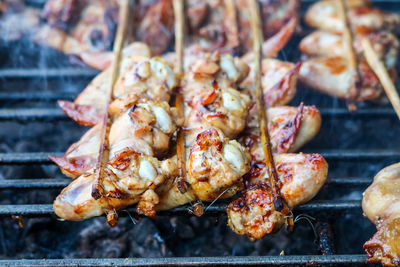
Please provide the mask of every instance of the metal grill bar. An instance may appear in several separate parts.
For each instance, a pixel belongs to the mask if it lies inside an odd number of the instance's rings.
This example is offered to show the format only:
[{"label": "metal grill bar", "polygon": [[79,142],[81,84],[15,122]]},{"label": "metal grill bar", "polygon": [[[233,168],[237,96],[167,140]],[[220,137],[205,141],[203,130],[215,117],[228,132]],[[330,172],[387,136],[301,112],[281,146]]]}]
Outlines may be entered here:
[{"label": "metal grill bar", "polygon": [[[314,151],[309,153],[317,153],[322,155],[325,159],[332,160],[350,160],[354,159],[361,160],[373,159],[382,158],[400,158],[400,151],[396,150],[342,150],[344,151],[336,150],[326,150],[322,151]],[[63,156],[63,153],[57,152],[27,152],[25,153],[0,153],[0,165],[3,164],[49,164],[53,162],[47,157],[50,155],[59,156]]]},{"label": "metal grill bar", "polygon": [[[20,121],[35,120],[63,120],[69,119],[63,112],[60,108],[21,108],[19,109],[0,109],[0,120],[16,120]],[[354,113],[350,113],[346,108],[323,108],[319,110],[321,111],[322,116],[343,117],[349,116],[354,117],[377,117],[392,116],[396,116],[396,115],[392,108],[380,108],[372,109],[374,108],[361,109]],[[22,95],[14,95],[15,99]],[[31,97],[37,97],[40,95],[32,95]],[[71,99],[71,97],[67,97],[67,99]]]},{"label": "metal grill bar", "polygon": [[46,179],[5,179],[0,181],[0,189],[43,189],[62,188],[68,185],[71,181],[71,179],[61,178],[50,178]]},{"label": "metal grill bar", "polygon": [[41,152],[36,152],[32,153],[0,153],[0,164],[47,164],[51,163],[51,162],[48,157],[50,155],[61,156],[64,154],[63,153]]},{"label": "metal grill bar", "polygon": [[[8,179],[0,180],[0,189],[45,189],[62,188],[68,185],[71,181],[71,179],[63,178],[44,178],[40,179]],[[369,178],[350,177],[348,178],[331,178],[327,180],[326,184],[339,185],[346,185],[363,186],[368,185],[373,181]]]},{"label": "metal grill bar", "polygon": [[45,78],[49,79],[52,78],[65,78],[63,77],[72,78],[92,78],[100,72],[92,69],[80,68],[66,68],[44,69],[40,69],[36,68],[32,69],[19,69],[21,68],[16,69],[10,68],[12,69],[4,69],[0,70],[0,79],[20,79]]},{"label": "metal grill bar", "polygon": [[0,101],[47,101],[47,102],[56,100],[60,99],[67,100],[71,100],[75,99],[76,93],[64,93],[60,92],[56,93],[50,92],[45,93],[43,92],[39,92],[13,93],[8,92],[6,93],[0,93]]},{"label": "metal grill bar", "polygon": [[[358,200],[347,200],[345,201],[341,200],[337,201],[331,200],[316,200],[308,203],[295,208],[295,212],[303,212],[320,211],[325,210],[334,211],[352,209],[361,209],[361,202]],[[9,216],[14,215],[27,216],[50,215],[54,215],[52,204],[24,204],[20,205],[14,204],[16,205],[0,205],[0,216]],[[161,216],[166,215],[171,215],[188,214],[191,206],[183,206],[179,207],[166,211],[161,211],[157,214]],[[216,214],[224,212],[227,206],[227,203],[216,203],[211,206],[207,207],[207,211],[206,214]],[[135,213],[135,210],[128,209],[130,213]],[[125,213],[120,212],[122,216]]]},{"label": "metal grill bar", "polygon": [[42,108],[24,109],[0,109],[0,120],[24,121],[39,120],[49,120],[51,121],[63,119],[64,120],[68,118],[62,110],[57,108]]},{"label": "metal grill bar", "polygon": [[303,256],[257,256],[213,257],[195,257],[173,258],[131,258],[101,259],[63,259],[57,260],[53,259],[35,260],[19,260],[15,261],[9,260],[0,260],[0,266],[79,266],[83,267],[88,266],[217,266],[243,266],[256,265],[273,266],[289,264],[296,265],[307,265],[334,264],[348,266],[356,264],[364,264],[367,259],[365,255],[307,255]]}]

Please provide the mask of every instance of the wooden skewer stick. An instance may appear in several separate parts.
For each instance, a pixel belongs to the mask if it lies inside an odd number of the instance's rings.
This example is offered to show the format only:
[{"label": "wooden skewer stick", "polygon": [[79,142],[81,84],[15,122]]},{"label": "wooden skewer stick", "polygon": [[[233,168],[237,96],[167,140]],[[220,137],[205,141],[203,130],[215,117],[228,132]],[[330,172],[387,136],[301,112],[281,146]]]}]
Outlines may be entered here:
[{"label": "wooden skewer stick", "polygon": [[[104,110],[104,116],[102,122],[100,148],[98,157],[95,168],[94,179],[94,183],[92,187],[92,197],[97,200],[104,196],[103,180],[104,178],[104,170],[109,158],[109,142],[108,137],[111,120],[108,113],[108,109],[109,105],[113,99],[113,90],[119,74],[121,61],[121,56],[123,47],[126,37],[130,13],[130,7],[133,0],[121,0],[120,3],[119,19],[118,28],[114,45],[113,50],[115,56],[112,69],[111,83],[106,93],[107,97],[107,101]],[[110,216],[117,216],[113,211]],[[108,222],[111,218],[107,218]]]},{"label": "wooden skewer stick", "polygon": [[[351,97],[354,102],[358,98],[360,91],[359,85],[360,81],[360,77],[358,67],[357,57],[355,51],[353,43],[353,35],[350,24],[350,21],[348,17],[348,8],[345,0],[338,0],[339,13],[343,23],[343,42],[347,55],[348,63],[353,75],[354,86],[355,90]],[[351,110],[356,108],[353,103],[348,106]]]},{"label": "wooden skewer stick", "polygon": [[400,120],[400,99],[394,84],[387,71],[383,63],[375,52],[369,39],[365,38],[362,41],[363,50],[367,61],[369,65],[378,77],[398,117]]},{"label": "wooden skewer stick", "polygon": [[[177,58],[176,72],[179,78],[183,73],[183,51],[184,29],[184,6],[183,0],[174,0],[173,4],[175,20],[175,51]],[[186,181],[186,174],[185,161],[186,157],[184,132],[181,126],[177,134],[177,157],[179,173],[179,176],[177,180],[178,190],[183,194],[187,192],[188,188]],[[178,91],[176,98],[176,107],[178,111],[180,117],[184,118],[184,106],[183,99],[182,95]]]},{"label": "wooden skewer stick", "polygon": [[227,29],[227,33],[226,35],[228,40],[227,42],[230,49],[234,52],[234,51],[239,45],[239,38],[237,20],[237,16],[235,4],[235,0],[226,0],[224,1],[225,9],[225,14],[227,18],[224,22],[225,22],[225,28]]},{"label": "wooden skewer stick", "polygon": [[263,39],[261,28],[261,22],[258,4],[256,0],[249,0],[249,5],[250,19],[253,36],[254,68],[255,76],[256,100],[261,141],[265,159],[265,164],[267,168],[270,181],[270,185],[273,193],[275,210],[280,211],[286,206],[280,194],[280,190],[277,183],[278,181],[278,177],[273,157],[267,123],[263,93],[261,82],[261,60],[262,56],[261,51]]}]

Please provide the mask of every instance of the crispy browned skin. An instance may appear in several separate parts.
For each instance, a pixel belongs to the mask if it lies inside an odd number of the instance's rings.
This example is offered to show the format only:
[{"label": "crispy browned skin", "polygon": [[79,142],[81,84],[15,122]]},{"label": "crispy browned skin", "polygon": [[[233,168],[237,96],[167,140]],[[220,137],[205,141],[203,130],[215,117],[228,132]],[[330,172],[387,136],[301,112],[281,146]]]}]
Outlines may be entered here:
[{"label": "crispy browned skin", "polygon": [[364,193],[362,205],[364,213],[377,227],[377,233],[368,241],[364,244],[364,248],[368,255],[370,262],[380,262],[386,266],[400,266],[400,180],[400,164],[398,163],[382,169],[375,177],[373,182]]},{"label": "crispy browned skin", "polygon": [[[280,229],[284,221],[284,217],[282,213],[275,210],[273,202],[273,196],[272,191],[269,186],[269,179],[263,163],[262,162],[253,163],[252,168],[246,176],[247,189],[240,197],[229,204],[227,208],[228,220],[228,224],[234,232],[242,235],[246,235],[251,239],[259,239]],[[308,201],[315,196],[326,180],[328,165],[322,156],[317,154],[282,154],[274,156],[275,163],[276,165],[281,189],[280,193],[287,203],[290,209]]]}]

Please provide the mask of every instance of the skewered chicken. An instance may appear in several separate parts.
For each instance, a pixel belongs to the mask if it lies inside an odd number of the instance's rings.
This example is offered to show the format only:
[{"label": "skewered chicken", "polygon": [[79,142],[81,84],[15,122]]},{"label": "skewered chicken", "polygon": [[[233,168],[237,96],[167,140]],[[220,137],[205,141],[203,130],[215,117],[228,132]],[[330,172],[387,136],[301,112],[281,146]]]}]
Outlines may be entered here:
[{"label": "skewered chicken", "polygon": [[[76,56],[86,64],[94,68],[103,70],[108,67],[113,57],[110,51],[113,43],[117,22],[117,15],[118,10],[117,1],[73,0],[52,0],[47,2],[41,14],[47,23],[41,25],[35,34],[34,41],[43,45],[49,46],[66,54]],[[230,53],[243,53],[249,51],[251,47],[251,36],[248,16],[246,10],[246,1],[240,0],[235,1],[237,16],[237,21],[231,16],[224,16],[228,11],[226,1],[220,0],[203,0],[201,1],[187,1],[185,12],[188,19],[188,42],[192,44],[200,44],[202,48],[209,52],[217,50]],[[143,42],[149,45],[153,55],[160,55],[166,52],[171,45],[174,34],[173,23],[172,0],[161,0],[151,1],[141,0],[136,3],[132,20],[134,29],[131,39]],[[298,21],[299,0],[274,1],[260,2],[264,16],[263,27],[264,36],[269,39],[264,43],[263,51],[266,57],[275,57],[288,41],[294,32]],[[241,26],[234,30],[237,22]]]},{"label": "skewered chicken", "polygon": [[[175,128],[158,126],[159,121],[167,121],[171,123],[179,120],[174,109],[165,106],[162,113],[157,116],[155,106],[160,105],[150,99],[157,96],[151,94],[157,84],[166,84],[171,81],[170,85],[163,89],[165,96],[162,100],[169,100],[170,88],[175,87],[174,74],[169,71],[162,71],[168,76],[158,77],[149,75],[146,80],[139,80],[132,84],[130,80],[136,76],[145,77],[147,72],[145,63],[155,61],[166,69],[170,67],[157,59],[144,59],[140,61],[138,56],[132,56],[128,63],[123,63],[123,73],[119,79],[114,93],[121,95],[110,106],[109,111],[114,117],[114,122],[111,127],[109,138],[112,152],[130,146],[130,150],[122,152],[128,159],[111,157],[107,167],[112,175],[106,179],[105,184],[110,183],[108,192],[121,192],[125,197],[116,200],[111,193],[108,198],[96,201],[90,198],[90,189],[93,182],[93,167],[99,151],[99,126],[95,126],[67,151],[63,158],[52,157],[66,175],[77,178],[60,194],[55,203],[55,210],[59,216],[69,219],[83,219],[101,214],[104,210],[120,209],[138,202],[138,212],[153,216],[156,209],[167,209],[197,200],[211,201],[217,198],[231,197],[244,188],[242,177],[246,174],[250,167],[250,155],[247,149],[249,145],[248,141],[242,145],[233,139],[242,131],[247,124],[250,98],[236,89],[245,78],[249,70],[245,63],[236,58],[226,55],[220,56],[216,54],[197,59],[183,79],[181,91],[184,95],[186,110],[184,127],[186,131],[187,161],[187,181],[190,186],[188,191],[184,194],[179,191],[172,175],[177,173],[176,157],[161,161],[151,157],[162,155],[168,148],[169,139]],[[320,115],[314,107],[303,107],[299,108],[286,107],[274,108],[269,111],[270,126],[273,130],[273,141],[280,152],[296,149],[315,135],[320,126]],[[141,187],[140,193],[130,191],[122,186],[131,174],[129,168],[116,173],[114,164],[134,167],[137,162],[133,160],[131,154],[147,155],[155,168],[163,181],[151,188]],[[89,200],[92,204],[81,212],[82,203]],[[138,103],[138,95],[142,96],[142,103]],[[153,108],[144,108],[151,104]],[[253,127],[257,127],[256,123],[252,123]],[[85,186],[78,187],[82,182]]]},{"label": "skewered chicken", "polygon": [[[368,0],[346,0],[347,4],[350,9],[348,15],[350,21],[353,29],[356,34],[372,32],[383,30],[396,32],[400,23],[400,17],[395,14],[385,12],[377,8],[371,7],[371,2]],[[312,5],[307,12],[305,16],[305,20],[308,25],[329,32],[342,32],[344,28],[343,21],[340,19],[339,6],[336,0],[323,0]]]},{"label": "skewered chicken", "polygon": [[[176,77],[172,70],[164,60],[158,58],[154,58],[148,61],[144,60],[149,49],[144,45],[139,43],[134,43],[125,50],[128,54],[134,52],[132,56],[127,56],[122,60],[121,69],[121,76],[117,82],[114,97],[118,103],[125,99],[132,101],[140,99],[150,99],[164,101],[169,101],[172,90],[176,85]],[[98,75],[79,96],[75,99],[74,103],[66,101],[57,102],[67,115],[80,124],[88,126],[92,126],[98,123],[101,118],[106,100],[106,89],[109,85],[111,80],[111,69],[107,69]],[[134,46],[140,49],[128,49]],[[142,60],[143,64],[136,64]],[[140,55],[141,50],[145,52]]]},{"label": "skewered chicken", "polygon": [[[269,180],[265,165],[259,161],[254,163],[251,170],[246,176],[246,185],[247,189],[235,200],[228,205],[227,209],[228,219],[228,223],[232,230],[237,233],[242,235],[246,235],[253,240],[261,238],[267,234],[272,233],[280,229],[284,222],[284,214],[275,210],[273,199],[273,194],[269,184]],[[308,201],[315,196],[325,181],[328,169],[328,165],[321,155],[315,154],[301,154],[279,154],[274,157],[279,179],[281,190],[281,194],[290,209]],[[252,158],[256,159],[259,155],[258,154]]]},{"label": "skewered chicken", "polygon": [[342,38],[343,23],[339,15],[338,1],[325,0],[314,4],[308,11],[306,15],[306,23],[319,29],[304,38],[301,42],[299,48],[308,57],[318,57],[304,61],[300,73],[300,80],[307,85],[320,91],[339,98],[352,101],[381,100],[385,99],[384,91],[378,79],[364,58],[361,42],[364,37],[371,40],[374,49],[385,64],[393,80],[397,80],[397,73],[396,68],[398,53],[400,46],[397,37],[392,33],[400,23],[400,16],[386,13],[371,7],[368,1],[346,1],[350,9],[348,13],[350,25],[353,31],[353,46],[357,57],[359,82],[355,83],[353,71],[347,63],[348,59],[342,56],[347,54],[346,45]]},{"label": "skewered chicken", "polygon": [[364,213],[377,227],[377,232],[371,239],[364,244],[364,248],[368,255],[370,262],[380,262],[386,266],[400,266],[400,185],[400,164],[398,163],[382,169],[375,177],[373,182],[364,193],[363,197],[362,206]]},{"label": "skewered chicken", "polygon": [[[225,54],[220,56],[221,48],[211,54],[206,51],[215,45],[211,39],[210,46],[204,46],[185,55],[189,60],[180,84],[179,91],[183,96],[185,112],[182,119],[167,103],[177,80],[167,62],[158,58],[147,59],[137,55],[132,56],[122,64],[122,73],[113,91],[115,100],[110,104],[108,112],[113,118],[109,136],[110,156],[104,169],[103,194],[96,201],[91,190],[94,184],[93,163],[97,160],[99,133],[95,126],[61,158],[53,158],[67,174],[77,178],[59,195],[54,204],[55,213],[64,218],[78,220],[100,215],[105,212],[108,216],[129,205],[137,203],[137,212],[149,216],[155,216],[157,210],[169,209],[187,203],[198,201],[214,201],[220,198],[231,198],[246,187],[245,195],[253,192],[253,186],[264,187],[266,193],[258,200],[268,202],[269,195],[265,169],[261,165],[260,142],[256,136],[258,124],[254,119],[252,76],[245,80],[250,70],[245,61]],[[326,179],[327,164],[320,155],[290,154],[275,155],[280,176],[280,189],[290,209],[313,197]],[[320,116],[315,107],[305,107],[302,103],[298,108],[282,107],[269,109],[269,123],[276,152],[283,153],[297,149],[315,135],[320,126]],[[293,97],[300,64],[292,64],[271,60],[264,60],[264,95],[270,106],[287,104]],[[75,103],[60,102],[75,121],[88,125],[95,125],[103,115],[101,108],[104,96],[101,80],[106,81],[111,75],[105,71],[97,77],[98,83],[87,88]],[[185,190],[182,190],[178,175],[178,161],[175,152],[168,149],[171,137],[180,124],[185,132],[186,160]],[[229,224],[236,232],[258,238],[272,231],[263,224],[257,225],[257,233],[247,230],[249,214],[243,210],[239,211],[228,208]],[[279,38],[285,42],[293,32],[295,22],[285,20],[281,24],[289,27],[279,31],[266,51],[266,55],[276,54],[280,47],[271,47]],[[284,218],[283,212],[268,218],[272,225],[279,225]],[[265,218],[267,210],[259,209],[252,214],[261,213]],[[201,15],[204,6],[194,6]],[[84,105],[91,112],[79,112]],[[255,201],[250,201],[247,205],[252,210]],[[255,173],[251,168],[264,169]],[[215,14],[221,14],[217,4]],[[213,26],[202,31],[214,31]],[[242,135],[241,142],[234,140]],[[286,1],[295,5],[298,1]],[[76,162],[84,164],[76,168]],[[236,49],[233,44],[227,49]],[[164,57],[171,60],[173,55]],[[252,58],[250,53],[244,58]]]}]

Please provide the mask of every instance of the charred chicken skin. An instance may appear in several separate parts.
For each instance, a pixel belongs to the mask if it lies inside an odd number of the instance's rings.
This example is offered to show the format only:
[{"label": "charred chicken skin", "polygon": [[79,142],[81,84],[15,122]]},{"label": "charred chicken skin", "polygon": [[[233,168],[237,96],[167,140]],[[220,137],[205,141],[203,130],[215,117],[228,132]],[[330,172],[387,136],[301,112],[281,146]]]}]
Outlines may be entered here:
[{"label": "charred chicken skin", "polygon": [[380,101],[385,100],[384,90],[379,80],[366,61],[361,44],[363,38],[370,39],[374,49],[390,73],[392,80],[397,81],[397,72],[396,67],[399,48],[399,41],[394,34],[400,23],[400,16],[384,12],[370,6],[369,1],[358,0],[346,1],[349,8],[348,17],[349,23],[353,32],[353,45],[357,58],[359,82],[355,83],[353,73],[349,66],[347,58],[343,57],[346,53],[346,46],[342,39],[343,23],[339,15],[338,1],[326,0],[318,2],[311,6],[306,15],[305,20],[307,24],[318,29],[318,30],[305,37],[300,43],[299,48],[306,57],[315,57],[304,61],[300,70],[300,79],[303,83],[324,93],[349,101],[364,101],[371,100]]},{"label": "charred chicken skin", "polygon": [[364,248],[367,253],[369,258],[369,262],[380,262],[386,266],[400,266],[400,184],[400,164],[398,163],[382,169],[374,178],[373,182],[363,194],[362,206],[365,216],[373,222],[377,228],[376,234],[364,244]]}]

